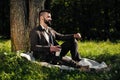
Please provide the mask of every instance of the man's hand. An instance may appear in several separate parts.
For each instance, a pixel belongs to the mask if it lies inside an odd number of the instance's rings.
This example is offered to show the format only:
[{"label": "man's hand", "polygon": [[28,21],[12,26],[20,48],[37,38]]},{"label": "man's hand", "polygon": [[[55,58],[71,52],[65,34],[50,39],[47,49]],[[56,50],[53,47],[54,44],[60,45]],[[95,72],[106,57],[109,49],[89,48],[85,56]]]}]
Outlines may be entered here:
[{"label": "man's hand", "polygon": [[61,50],[61,47],[59,46],[55,46],[51,45],[50,48],[50,52],[57,52]]},{"label": "man's hand", "polygon": [[81,39],[81,34],[80,33],[76,33],[75,35],[74,33],[74,38]]}]

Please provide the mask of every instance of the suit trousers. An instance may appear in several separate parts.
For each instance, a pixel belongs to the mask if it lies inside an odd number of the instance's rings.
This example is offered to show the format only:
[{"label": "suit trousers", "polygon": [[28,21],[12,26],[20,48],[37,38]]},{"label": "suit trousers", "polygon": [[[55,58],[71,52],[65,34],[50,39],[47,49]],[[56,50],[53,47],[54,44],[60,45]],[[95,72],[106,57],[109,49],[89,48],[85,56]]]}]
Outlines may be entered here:
[{"label": "suit trousers", "polygon": [[60,55],[61,58],[65,56],[68,52],[69,51],[70,51],[72,59],[75,61],[80,61],[81,59],[81,58],[78,52],[78,43],[76,39],[73,39],[65,42],[61,45],[62,49]]},{"label": "suit trousers", "polygon": [[[50,63],[55,64],[59,63],[59,64],[73,67],[77,68],[82,67],[80,65],[75,62],[79,62],[81,59],[81,58],[78,52],[78,44],[76,39],[72,39],[74,40],[71,40],[64,42],[61,46],[62,49],[59,57],[54,55],[55,54],[49,54],[48,58],[46,58],[48,63],[49,60]],[[72,59],[71,61],[71,59],[63,58],[68,52],[69,51],[70,51]]]}]

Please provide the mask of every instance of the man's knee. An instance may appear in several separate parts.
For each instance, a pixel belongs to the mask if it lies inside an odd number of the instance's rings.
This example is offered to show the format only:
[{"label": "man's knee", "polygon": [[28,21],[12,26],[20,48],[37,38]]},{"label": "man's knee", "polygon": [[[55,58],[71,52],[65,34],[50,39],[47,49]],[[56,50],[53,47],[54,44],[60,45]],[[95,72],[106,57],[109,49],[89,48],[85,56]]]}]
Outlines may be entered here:
[{"label": "man's knee", "polygon": [[72,44],[77,45],[78,43],[79,42],[75,39],[70,43],[74,43]]},{"label": "man's knee", "polygon": [[74,39],[74,42],[77,43],[78,43],[77,39]]}]

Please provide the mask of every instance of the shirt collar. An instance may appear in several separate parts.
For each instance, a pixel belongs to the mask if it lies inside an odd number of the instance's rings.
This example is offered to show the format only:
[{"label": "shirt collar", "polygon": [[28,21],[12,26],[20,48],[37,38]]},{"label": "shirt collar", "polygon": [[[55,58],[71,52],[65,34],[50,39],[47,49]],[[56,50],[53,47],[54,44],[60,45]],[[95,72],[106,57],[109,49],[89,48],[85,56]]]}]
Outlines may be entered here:
[{"label": "shirt collar", "polygon": [[48,28],[46,28],[41,25],[42,29],[43,29],[47,32],[48,32]]}]

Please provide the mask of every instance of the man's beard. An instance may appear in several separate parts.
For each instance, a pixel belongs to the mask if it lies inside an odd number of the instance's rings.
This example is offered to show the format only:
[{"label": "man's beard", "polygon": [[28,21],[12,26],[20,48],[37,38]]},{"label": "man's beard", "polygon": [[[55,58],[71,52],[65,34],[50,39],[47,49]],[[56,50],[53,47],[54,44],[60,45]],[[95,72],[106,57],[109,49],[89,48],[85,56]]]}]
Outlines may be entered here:
[{"label": "man's beard", "polygon": [[47,26],[51,26],[51,21],[47,21],[45,18],[44,21],[47,25]]}]

